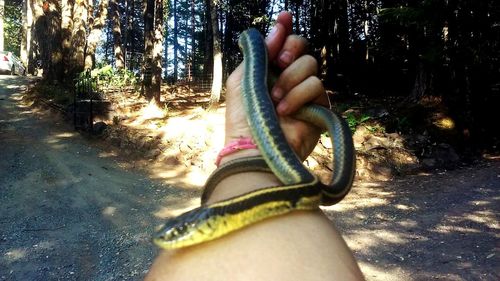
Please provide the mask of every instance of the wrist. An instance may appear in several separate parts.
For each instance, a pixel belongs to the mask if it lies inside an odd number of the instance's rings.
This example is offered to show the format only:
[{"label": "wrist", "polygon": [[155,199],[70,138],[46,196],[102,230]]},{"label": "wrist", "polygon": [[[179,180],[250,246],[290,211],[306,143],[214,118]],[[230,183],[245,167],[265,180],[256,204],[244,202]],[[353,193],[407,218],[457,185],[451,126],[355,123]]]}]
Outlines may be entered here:
[{"label": "wrist", "polygon": [[222,165],[227,162],[240,158],[249,157],[259,156],[261,155],[260,151],[256,148],[250,148],[248,149],[240,150],[224,156],[220,159],[219,164],[218,166]]},{"label": "wrist", "polygon": [[238,137],[226,137],[225,144],[224,148],[221,149],[217,156],[215,163],[218,167],[227,162],[233,160],[240,158],[247,157],[253,157],[261,155],[260,150],[259,152],[257,145],[253,141],[251,137],[244,137],[241,135]]},{"label": "wrist", "polygon": [[269,172],[244,172],[242,173],[234,174],[227,177],[220,181],[214,189],[214,190],[210,196],[207,200],[208,205],[209,204],[237,196],[259,189],[273,186],[277,186],[281,184],[280,182],[274,174]]}]

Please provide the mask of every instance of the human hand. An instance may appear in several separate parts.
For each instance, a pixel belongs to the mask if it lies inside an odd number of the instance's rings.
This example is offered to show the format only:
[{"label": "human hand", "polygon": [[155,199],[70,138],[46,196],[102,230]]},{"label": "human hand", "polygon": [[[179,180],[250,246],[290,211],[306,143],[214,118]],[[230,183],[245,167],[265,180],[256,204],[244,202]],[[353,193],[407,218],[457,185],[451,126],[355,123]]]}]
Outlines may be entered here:
[{"label": "human hand", "polygon": [[[329,105],[322,83],[317,76],[317,62],[312,56],[305,54],[307,47],[307,41],[302,37],[291,34],[292,28],[292,16],[286,12],[281,12],[278,17],[277,22],[266,39],[269,62],[279,68],[282,72],[271,90],[271,97],[275,103],[281,127],[289,144],[299,157],[303,160],[312,152],[319,138],[320,129],[308,123],[293,118],[293,113],[306,104],[312,102],[324,105]],[[240,83],[243,75],[243,66],[241,63],[229,77],[226,83],[226,144],[242,137],[250,137],[251,133],[246,118],[246,114],[242,104]],[[229,155],[222,159],[223,162],[232,159],[244,156],[252,156],[260,154],[257,150],[252,151],[242,151]]]}]

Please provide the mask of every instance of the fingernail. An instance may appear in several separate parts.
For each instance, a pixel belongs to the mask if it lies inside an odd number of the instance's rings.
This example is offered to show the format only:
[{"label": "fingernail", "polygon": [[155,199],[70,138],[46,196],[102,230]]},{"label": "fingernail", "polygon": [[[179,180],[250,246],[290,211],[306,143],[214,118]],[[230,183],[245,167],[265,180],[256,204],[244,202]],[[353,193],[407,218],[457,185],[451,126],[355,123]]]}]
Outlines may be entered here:
[{"label": "fingernail", "polygon": [[287,114],[288,109],[289,107],[287,102],[283,100],[284,101],[282,101],[278,104],[277,109],[276,109],[279,114],[283,115]]},{"label": "fingernail", "polygon": [[293,62],[293,57],[289,51],[285,51],[281,53],[279,57],[279,61],[288,66],[289,65]]},{"label": "fingernail", "polygon": [[284,95],[284,91],[280,88],[279,87],[275,87],[272,91],[272,95],[276,100],[280,100],[282,99]]}]

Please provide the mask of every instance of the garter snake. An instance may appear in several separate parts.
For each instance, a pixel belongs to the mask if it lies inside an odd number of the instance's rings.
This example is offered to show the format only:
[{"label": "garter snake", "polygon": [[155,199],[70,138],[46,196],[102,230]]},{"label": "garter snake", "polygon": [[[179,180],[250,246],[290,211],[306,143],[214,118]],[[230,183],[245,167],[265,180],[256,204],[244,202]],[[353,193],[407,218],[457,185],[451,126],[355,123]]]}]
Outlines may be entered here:
[{"label": "garter snake", "polygon": [[[323,184],[304,165],[288,144],[282,131],[271,99],[268,93],[267,80],[268,62],[266,44],[257,29],[248,29],[240,35],[239,44],[244,56],[244,74],[241,84],[244,106],[253,138],[263,157],[240,158],[227,163],[218,168],[208,179],[203,193],[201,206],[168,221],[152,240],[160,247],[166,249],[175,249],[209,241],[264,219],[297,210],[315,210],[321,205],[332,205],[341,200],[350,189],[354,175],[355,165],[355,156],[351,133],[345,121],[332,111],[317,105],[308,105],[299,110],[293,117],[313,124],[327,131],[332,141],[333,163],[333,174],[329,184]],[[245,171],[270,171],[282,182],[282,186],[264,188],[212,204],[206,204],[207,199],[218,182],[229,175]]]}]

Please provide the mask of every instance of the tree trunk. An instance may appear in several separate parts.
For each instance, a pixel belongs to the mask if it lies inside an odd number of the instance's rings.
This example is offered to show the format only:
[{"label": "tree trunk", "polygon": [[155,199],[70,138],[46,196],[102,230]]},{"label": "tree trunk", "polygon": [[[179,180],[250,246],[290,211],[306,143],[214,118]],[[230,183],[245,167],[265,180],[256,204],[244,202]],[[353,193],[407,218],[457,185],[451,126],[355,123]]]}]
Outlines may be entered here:
[{"label": "tree trunk", "polygon": [[23,22],[22,26],[23,38],[21,42],[21,50],[20,55],[21,59],[25,66],[28,66],[30,62],[29,59],[29,54],[31,47],[31,29],[33,18],[32,16],[30,0],[24,0],[23,3],[22,22]]},{"label": "tree trunk", "polygon": [[154,10],[155,0],[144,0],[144,11],[143,15],[144,19],[144,51],[142,73],[143,77],[142,94],[149,100],[153,99],[152,82],[152,70],[153,58],[154,38],[155,40],[154,31],[154,16],[155,8]]},{"label": "tree trunk", "polygon": [[85,64],[85,49],[87,37],[88,13],[88,0],[76,0],[73,11],[73,29],[71,38],[72,54],[72,68],[68,73],[76,73],[81,72],[84,68]]},{"label": "tree trunk", "polygon": [[71,47],[73,24],[73,16],[74,0],[61,0],[61,11],[62,9],[61,18],[61,28],[62,44],[63,64],[65,76],[70,74],[73,63],[72,62],[72,45]]},{"label": "tree trunk", "polygon": [[101,0],[96,16],[94,23],[90,32],[87,39],[87,47],[85,53],[85,60],[84,69],[89,70],[87,69],[92,69],[95,65],[95,54],[97,47],[97,45],[101,38],[102,30],[106,22],[108,6],[109,2],[108,0]]},{"label": "tree trunk", "polygon": [[[184,69],[185,69],[184,74],[184,80],[186,81],[190,81],[191,77],[191,71],[190,58],[188,50],[189,32],[186,30],[188,30],[189,22],[189,18],[186,14],[185,20],[185,24],[184,43]],[[186,6],[188,4],[187,0],[186,2]]]},{"label": "tree trunk", "polygon": [[4,49],[4,20],[5,8],[5,4],[4,0],[0,0],[0,51],[3,51]]},{"label": "tree trunk", "polygon": [[212,26],[210,18],[211,18],[211,14],[210,9],[212,0],[205,0],[205,5],[204,20],[203,20],[205,32],[204,37],[205,35],[204,46],[204,62],[203,73],[204,79],[209,77],[210,71],[213,67],[213,33]]},{"label": "tree trunk", "polygon": [[195,1],[191,0],[191,47],[190,62],[193,76],[196,77],[196,76],[198,72],[195,73],[196,64],[195,61],[195,50],[196,46],[195,41],[195,28],[196,24],[195,11]]},{"label": "tree trunk", "polygon": [[42,48],[48,43],[44,41],[39,41],[43,35],[38,34],[39,31],[43,32],[42,26],[45,19],[41,0],[31,0],[29,3],[32,16],[31,34],[32,34],[31,44],[31,48],[29,49],[28,58],[29,56],[28,72],[37,75],[42,71],[43,71],[45,63],[48,59],[44,57],[44,55],[42,52]]},{"label": "tree trunk", "polygon": [[155,13],[154,26],[155,32],[153,54],[153,74],[151,90],[152,91],[151,95],[157,105],[160,105],[161,86],[162,78],[161,76],[162,72],[162,60],[163,26],[163,0],[155,0]]},{"label": "tree trunk", "polygon": [[429,86],[428,75],[423,62],[418,62],[416,68],[415,75],[415,79],[412,91],[408,98],[409,103],[414,103],[420,101],[422,97],[426,95]]},{"label": "tree trunk", "polygon": [[119,70],[123,69],[125,64],[123,51],[121,39],[121,27],[119,7],[117,1],[118,0],[110,0],[111,16],[112,18],[114,50],[115,64],[116,69]]},{"label": "tree trunk", "polygon": [[179,46],[178,41],[178,8],[177,6],[178,0],[174,0],[173,8],[174,32],[173,37],[174,35],[173,42],[173,82],[177,81],[178,77],[178,50]]},{"label": "tree trunk", "polygon": [[130,0],[125,0],[125,28],[124,45],[123,43],[125,53],[125,57],[124,62],[127,69],[131,70],[131,51],[130,47],[131,29],[131,7],[130,2],[133,2]]},{"label": "tree trunk", "polygon": [[39,43],[41,58],[42,56],[43,77],[49,81],[56,81],[63,82],[64,78],[62,64],[62,52],[61,47],[62,43],[61,36],[61,14],[59,2],[55,0],[51,0],[49,1],[44,1],[42,5],[42,13],[38,18],[36,25],[37,42]]},{"label": "tree trunk", "polygon": [[222,66],[222,58],[221,45],[219,33],[219,29],[217,12],[218,6],[218,0],[214,0],[210,8],[211,16],[211,20],[213,32],[213,56],[214,60],[213,71],[213,79],[212,84],[211,95],[209,104],[209,108],[213,110],[217,108],[220,99],[220,95],[222,87],[222,75],[223,71]]}]

